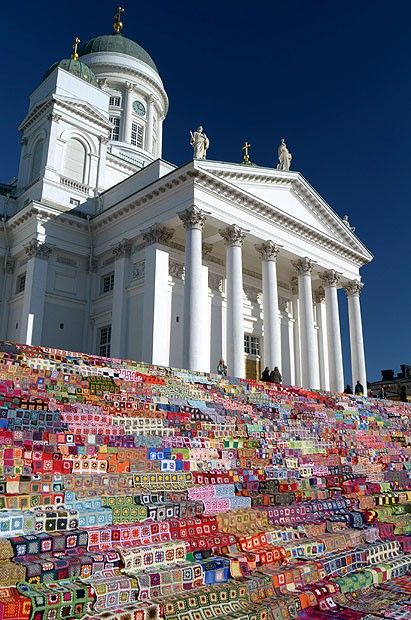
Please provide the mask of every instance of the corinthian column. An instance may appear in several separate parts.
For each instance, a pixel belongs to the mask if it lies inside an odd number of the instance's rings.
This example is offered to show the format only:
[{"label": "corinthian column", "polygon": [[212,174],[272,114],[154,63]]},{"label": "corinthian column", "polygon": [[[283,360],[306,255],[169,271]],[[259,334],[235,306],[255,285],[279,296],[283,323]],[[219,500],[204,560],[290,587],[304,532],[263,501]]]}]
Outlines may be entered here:
[{"label": "corinthian column", "polygon": [[52,248],[36,239],[33,239],[25,248],[25,252],[28,259],[26,269],[26,274],[23,303],[21,318],[20,342],[29,345],[41,345],[43,342],[43,327],[45,300],[47,283],[48,261],[52,252]]},{"label": "corinthian column", "polygon": [[224,229],[219,231],[225,242],[226,246],[227,307],[227,326],[226,330],[227,338],[227,360],[228,374],[242,378],[245,374],[244,363],[244,336],[243,313],[243,288],[242,265],[242,247],[246,232],[234,224]]},{"label": "corinthian column", "polygon": [[112,310],[111,353],[112,357],[126,357],[127,353],[128,329],[128,300],[126,288],[128,282],[130,257],[132,244],[130,240],[124,239],[113,248],[112,252],[115,258],[114,283],[112,301]]},{"label": "corinthian column", "polygon": [[339,315],[338,302],[337,287],[339,283],[339,276],[335,270],[328,270],[320,274],[325,293],[328,348],[328,354],[330,373],[330,390],[340,392],[344,390],[343,364]]},{"label": "corinthian column", "polygon": [[179,216],[186,230],[185,255],[184,309],[183,330],[183,364],[184,368],[195,371],[201,371],[204,367],[203,358],[204,354],[203,343],[203,313],[207,310],[203,307],[204,297],[202,290],[203,277],[202,266],[202,230],[206,220],[204,212],[194,206],[180,213]]},{"label": "corinthian column", "polygon": [[359,281],[354,280],[345,285],[348,303],[350,342],[351,356],[352,378],[353,388],[358,380],[363,386],[366,394],[367,386],[366,368],[365,361],[362,322],[359,296],[364,285]]},{"label": "corinthian column", "polygon": [[255,246],[262,260],[263,313],[264,335],[264,367],[267,366],[271,369],[278,367],[282,373],[281,347],[281,328],[278,303],[278,295],[276,261],[280,247],[270,240]]},{"label": "corinthian column", "polygon": [[306,257],[293,262],[298,274],[299,302],[300,336],[301,340],[301,363],[302,387],[313,389],[320,389],[319,376],[319,371],[316,341],[316,335],[314,329],[314,323],[313,306],[311,277],[312,265],[312,261]]}]

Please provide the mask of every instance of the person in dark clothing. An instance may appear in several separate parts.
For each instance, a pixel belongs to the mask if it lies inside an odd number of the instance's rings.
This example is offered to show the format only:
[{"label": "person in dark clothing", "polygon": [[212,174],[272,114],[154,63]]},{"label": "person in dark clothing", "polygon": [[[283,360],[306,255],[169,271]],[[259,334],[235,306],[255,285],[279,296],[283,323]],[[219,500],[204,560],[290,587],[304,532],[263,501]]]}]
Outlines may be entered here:
[{"label": "person in dark clothing", "polygon": [[406,387],[404,384],[400,389],[400,401],[403,402],[408,402]]},{"label": "person in dark clothing", "polygon": [[360,396],[364,394],[364,388],[362,384],[361,384],[359,380],[357,380],[357,382],[355,386],[355,395]]},{"label": "person in dark clothing", "polygon": [[378,398],[382,399],[386,399],[386,391],[384,386],[382,384],[381,386],[378,393]]},{"label": "person in dark clothing", "polygon": [[270,371],[268,365],[264,370],[261,376],[261,381],[266,381],[266,382],[270,381]]},{"label": "person in dark clothing", "polygon": [[282,377],[278,367],[277,368],[276,366],[270,374],[270,381],[274,383],[280,384],[282,381]]},{"label": "person in dark clothing", "polygon": [[347,385],[345,389],[344,388],[344,393],[347,394],[348,394],[352,395],[353,393],[352,387],[348,384]]}]

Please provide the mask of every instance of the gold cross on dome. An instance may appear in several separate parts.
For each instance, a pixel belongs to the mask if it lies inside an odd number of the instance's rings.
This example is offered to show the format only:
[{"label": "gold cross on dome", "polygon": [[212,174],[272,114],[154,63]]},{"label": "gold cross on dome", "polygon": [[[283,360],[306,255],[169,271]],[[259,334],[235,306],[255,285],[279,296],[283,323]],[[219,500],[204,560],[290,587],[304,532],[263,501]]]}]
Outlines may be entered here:
[{"label": "gold cross on dome", "polygon": [[78,55],[77,51],[78,45],[80,42],[80,40],[78,36],[76,36],[72,45],[73,52],[72,53],[71,58],[74,60],[78,60]]},{"label": "gold cross on dome", "polygon": [[250,161],[249,152],[249,148],[252,146],[246,141],[242,149],[244,151],[243,160],[244,163],[249,163]]},{"label": "gold cross on dome", "polygon": [[114,15],[115,22],[113,26],[116,33],[120,33],[123,27],[123,24],[121,20],[122,16],[124,12],[124,8],[120,6],[118,6],[115,16]]}]

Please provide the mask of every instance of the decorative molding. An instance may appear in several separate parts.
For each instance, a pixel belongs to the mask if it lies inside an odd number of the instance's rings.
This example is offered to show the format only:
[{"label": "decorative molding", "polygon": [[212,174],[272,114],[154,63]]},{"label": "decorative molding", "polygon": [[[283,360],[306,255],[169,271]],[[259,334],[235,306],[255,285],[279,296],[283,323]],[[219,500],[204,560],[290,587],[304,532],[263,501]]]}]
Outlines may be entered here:
[{"label": "decorative molding", "polygon": [[332,269],[331,270],[327,270],[319,274],[320,279],[322,280],[324,287],[328,287],[332,286],[337,287],[340,282],[340,274],[338,274],[336,270]]},{"label": "decorative molding", "polygon": [[220,292],[221,294],[223,291],[223,287],[224,277],[218,274],[213,273],[209,272],[208,277],[208,285],[211,290]]},{"label": "decorative molding", "polygon": [[24,246],[25,251],[26,255],[29,259],[34,257],[37,258],[47,260],[50,258],[52,251],[52,247],[44,243],[42,243],[36,239],[32,239],[28,245]]},{"label": "decorative molding", "polygon": [[298,295],[299,291],[298,283],[298,279],[295,275],[294,277],[292,277],[290,285],[291,291],[293,295]]},{"label": "decorative molding", "polygon": [[213,249],[213,245],[208,243],[205,243],[205,241],[202,245],[202,252],[203,258],[207,259]]},{"label": "decorative molding", "polygon": [[184,280],[185,278],[185,264],[175,260],[170,260],[169,263],[169,275],[177,279]]},{"label": "decorative molding", "polygon": [[287,313],[288,311],[288,309],[289,299],[281,296],[278,299],[278,303],[279,309],[281,313]]},{"label": "decorative molding", "polygon": [[347,296],[352,296],[356,295],[359,296],[362,291],[364,284],[358,280],[348,281],[344,286],[345,291],[346,289]]},{"label": "decorative molding", "polygon": [[311,274],[313,266],[313,261],[307,257],[303,257],[305,258],[298,259],[297,261],[292,261],[292,265],[294,266],[297,271],[299,275],[307,275]]},{"label": "decorative molding", "polygon": [[148,228],[143,230],[141,234],[146,245],[159,244],[166,245],[170,240],[174,234],[174,230],[167,227],[156,222],[154,225]]},{"label": "decorative molding", "polygon": [[52,111],[47,117],[49,121],[53,121],[57,123],[61,120],[62,116],[62,115]]},{"label": "decorative molding", "polygon": [[58,255],[56,259],[56,262],[75,268],[78,267],[78,263],[73,259],[65,256],[59,255]]},{"label": "decorative molding", "polygon": [[314,299],[316,303],[322,303],[325,299],[325,291],[323,286],[320,286],[314,293]]},{"label": "decorative molding", "polygon": [[247,233],[236,224],[232,224],[224,229],[220,229],[219,233],[225,241],[226,246],[233,247],[242,247],[246,234]]},{"label": "decorative molding", "polygon": [[186,229],[195,229],[202,230],[206,221],[206,215],[204,211],[195,206],[193,206],[177,214],[182,222]]},{"label": "decorative molding", "polygon": [[10,274],[12,274],[14,271],[15,267],[15,263],[16,263],[15,259],[9,256],[8,256],[5,261],[5,273]]},{"label": "decorative molding", "polygon": [[260,244],[255,244],[255,248],[263,261],[276,261],[280,248],[280,246],[276,244],[271,240],[268,240]]},{"label": "decorative molding", "polygon": [[250,286],[244,286],[243,289],[244,293],[249,301],[253,302],[254,303],[259,303],[259,298],[261,295],[261,291],[258,289],[254,287]]},{"label": "decorative molding", "polygon": [[124,257],[130,257],[132,249],[132,242],[128,239],[124,239],[121,241],[112,248],[112,252],[115,258],[116,259]]},{"label": "decorative molding", "polygon": [[88,271],[90,273],[96,273],[98,269],[98,260],[96,257],[92,256],[89,258]]},{"label": "decorative molding", "polygon": [[141,260],[133,264],[131,275],[131,280],[134,281],[139,280],[143,280],[145,276],[145,260]]},{"label": "decorative molding", "polygon": [[100,135],[99,138],[100,143],[103,144],[107,144],[109,141],[109,137],[104,135]]}]

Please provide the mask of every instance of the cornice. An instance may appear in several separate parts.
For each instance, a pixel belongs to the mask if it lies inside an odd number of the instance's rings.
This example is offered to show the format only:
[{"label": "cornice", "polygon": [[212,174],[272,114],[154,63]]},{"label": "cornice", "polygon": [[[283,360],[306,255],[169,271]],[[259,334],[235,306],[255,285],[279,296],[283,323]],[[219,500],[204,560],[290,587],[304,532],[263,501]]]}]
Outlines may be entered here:
[{"label": "cornice", "polygon": [[[215,193],[219,196],[233,202],[237,207],[269,221],[285,231],[290,232],[304,240],[308,240],[320,247],[351,261],[358,266],[366,264],[372,260],[372,256],[351,232],[347,230],[346,235],[347,244],[355,241],[364,251],[357,251],[317,230],[261,199],[236,186],[206,170],[195,167],[196,163],[191,163],[159,179],[146,188],[142,189],[133,196],[128,198],[97,215],[94,220],[96,228],[101,228],[108,223],[115,221],[163,194],[167,191],[175,188],[190,180],[196,183],[202,188]],[[298,181],[302,185],[301,177],[295,173],[275,173],[274,177],[279,177],[281,183],[285,186],[290,186],[291,181]],[[252,177],[256,173],[248,172],[238,173],[244,181]],[[326,209],[319,200],[318,204],[321,209]]]},{"label": "cornice", "polygon": [[28,113],[20,124],[18,128],[19,131],[24,131],[42,117],[53,105],[53,99],[49,99],[41,102],[37,105]]},{"label": "cornice", "polygon": [[69,98],[65,99],[54,95],[52,100],[57,111],[61,107],[68,111],[73,112],[79,116],[87,120],[100,128],[108,131],[111,127],[111,122],[107,119],[92,106],[82,101],[75,101]]},{"label": "cornice", "polygon": [[7,221],[7,226],[9,230],[14,230],[22,224],[32,218],[38,219],[40,218],[49,220],[54,219],[58,220],[58,223],[63,223],[73,227],[87,231],[89,230],[88,223],[77,217],[64,212],[56,211],[42,205],[38,205],[34,203],[31,203],[18,212]]},{"label": "cornice", "polygon": [[[169,105],[168,98],[165,92],[154,79],[151,78],[146,74],[136,69],[124,65],[121,68],[118,64],[100,63],[99,61],[99,73],[110,72],[114,72],[118,74],[119,69],[123,68],[124,72],[137,78],[147,82],[150,86],[156,90],[156,92],[160,97],[162,101],[164,109],[164,115],[166,115],[168,111]],[[106,79],[111,80],[110,76],[107,76]]]}]

